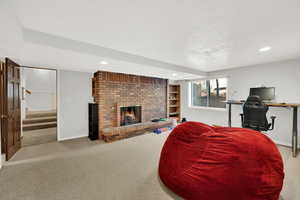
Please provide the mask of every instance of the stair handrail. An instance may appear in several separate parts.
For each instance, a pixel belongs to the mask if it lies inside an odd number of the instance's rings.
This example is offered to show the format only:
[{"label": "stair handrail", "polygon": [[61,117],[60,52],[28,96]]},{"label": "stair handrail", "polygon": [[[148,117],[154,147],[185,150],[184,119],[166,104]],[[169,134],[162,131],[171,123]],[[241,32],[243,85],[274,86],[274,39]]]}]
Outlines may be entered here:
[{"label": "stair handrail", "polygon": [[33,93],[29,90],[27,89],[26,89],[25,88],[25,92],[30,95]]}]

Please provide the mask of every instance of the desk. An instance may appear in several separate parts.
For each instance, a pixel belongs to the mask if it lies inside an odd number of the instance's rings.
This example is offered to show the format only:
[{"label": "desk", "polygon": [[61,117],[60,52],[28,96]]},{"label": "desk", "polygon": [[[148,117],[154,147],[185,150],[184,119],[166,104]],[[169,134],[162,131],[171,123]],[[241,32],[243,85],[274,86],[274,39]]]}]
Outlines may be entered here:
[{"label": "desk", "polygon": [[[292,147],[293,157],[296,157],[297,155],[297,145],[298,131],[298,127],[297,123],[298,119],[298,107],[300,107],[300,103],[285,103],[287,104],[279,103],[266,103],[267,106],[272,107],[291,108],[293,109],[293,120],[292,139]],[[231,108],[233,104],[236,105],[242,105],[245,103],[241,101],[235,101],[229,100],[231,101],[226,101],[226,105],[227,103],[229,105],[228,120],[228,126],[231,127],[231,122],[232,124],[231,117]]]}]

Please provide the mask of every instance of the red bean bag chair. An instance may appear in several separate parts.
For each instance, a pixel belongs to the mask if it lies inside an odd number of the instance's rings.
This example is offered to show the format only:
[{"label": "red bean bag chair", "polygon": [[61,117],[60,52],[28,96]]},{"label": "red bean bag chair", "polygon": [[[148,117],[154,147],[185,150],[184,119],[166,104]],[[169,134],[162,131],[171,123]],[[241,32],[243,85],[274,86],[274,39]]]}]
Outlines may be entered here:
[{"label": "red bean bag chair", "polygon": [[212,127],[202,123],[194,122],[185,122],[177,127],[171,132],[164,145],[161,154],[159,165],[159,176],[163,183],[171,190],[185,199],[196,200],[278,200],[280,192],[282,188],[284,176],[282,158],[275,144],[266,136],[259,132],[248,129],[238,128]]}]

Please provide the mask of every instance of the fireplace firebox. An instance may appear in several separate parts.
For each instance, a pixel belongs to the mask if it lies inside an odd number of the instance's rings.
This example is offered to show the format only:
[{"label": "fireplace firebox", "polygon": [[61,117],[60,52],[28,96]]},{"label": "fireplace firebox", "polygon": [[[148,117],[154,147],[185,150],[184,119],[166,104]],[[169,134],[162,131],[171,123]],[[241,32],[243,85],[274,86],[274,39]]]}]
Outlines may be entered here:
[{"label": "fireplace firebox", "polygon": [[126,107],[120,107],[120,125],[123,126],[139,123],[141,123],[141,106],[128,106]]}]

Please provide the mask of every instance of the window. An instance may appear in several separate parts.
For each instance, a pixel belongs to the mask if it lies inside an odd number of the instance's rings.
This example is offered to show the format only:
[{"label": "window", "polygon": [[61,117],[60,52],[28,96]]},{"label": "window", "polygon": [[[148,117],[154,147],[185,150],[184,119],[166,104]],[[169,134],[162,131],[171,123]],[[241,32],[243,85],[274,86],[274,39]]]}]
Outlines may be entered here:
[{"label": "window", "polygon": [[223,101],[226,101],[227,91],[227,78],[220,78],[216,79],[204,80],[195,81],[191,82],[191,105],[197,107],[205,107],[222,108],[226,108],[226,103]]}]

